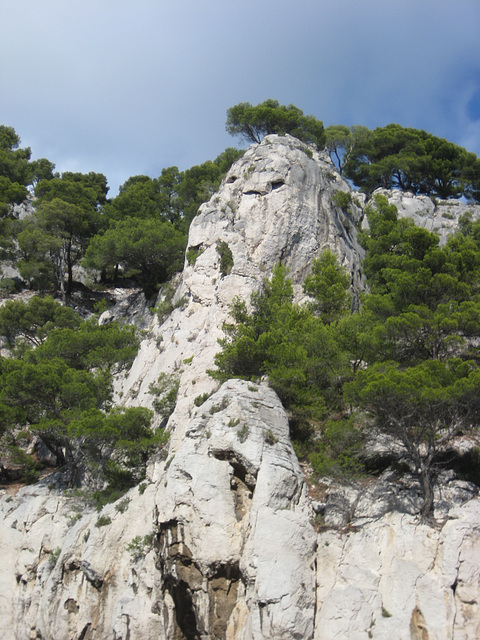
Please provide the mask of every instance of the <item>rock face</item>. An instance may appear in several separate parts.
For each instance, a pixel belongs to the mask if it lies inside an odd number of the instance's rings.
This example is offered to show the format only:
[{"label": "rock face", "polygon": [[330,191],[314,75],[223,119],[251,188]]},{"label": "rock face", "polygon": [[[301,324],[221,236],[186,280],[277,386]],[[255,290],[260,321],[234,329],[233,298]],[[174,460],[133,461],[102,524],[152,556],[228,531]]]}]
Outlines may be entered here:
[{"label": "rock face", "polygon": [[[146,331],[139,353],[129,373],[115,382],[118,403],[152,406],[150,386],[163,373],[180,379],[177,405],[168,422],[171,438],[167,455],[151,459],[147,481],[98,513],[88,509],[78,496],[57,493],[47,480],[0,499],[0,626],[5,640],[112,639],[117,640],[251,640],[462,639],[480,637],[480,502],[473,487],[445,479],[445,487],[436,497],[437,516],[445,519],[437,529],[421,525],[414,513],[415,493],[384,478],[378,486],[327,487],[322,502],[309,500],[303,474],[290,443],[286,415],[275,393],[266,386],[231,379],[218,389],[205,370],[212,368],[231,300],[238,294],[247,300],[281,259],[289,268],[298,300],[302,298],[301,283],[315,256],[326,247],[333,248],[349,271],[354,290],[363,286],[360,270],[361,251],[355,236],[363,211],[355,202],[345,212],[334,206],[336,191],[350,191],[327,158],[289,136],[269,136],[233,165],[218,193],[203,206],[191,226],[185,268],[171,293],[164,291],[158,303],[159,312],[147,326],[149,312],[135,295],[103,316],[104,322],[126,312]],[[227,243],[234,265],[221,268],[218,242]],[[214,392],[202,405],[199,397]]]},{"label": "rock face", "polygon": [[313,636],[315,605],[315,563],[316,535],[309,521],[305,483],[289,439],[286,415],[277,397],[268,387],[230,380],[193,413],[175,456],[154,465],[147,489],[134,489],[119,503],[105,507],[100,515],[95,512],[82,515],[74,498],[51,495],[47,485],[23,490],[13,502],[2,501],[2,557],[9,560],[2,570],[1,615],[5,638],[111,638],[138,638],[154,640],[160,638],[307,638]]},{"label": "rock face", "polygon": [[480,205],[474,205],[455,200],[445,200],[435,201],[425,195],[416,196],[411,193],[394,190],[377,189],[372,196],[377,194],[384,195],[388,198],[389,202],[397,207],[399,216],[412,218],[417,226],[424,228],[439,235],[441,247],[445,244],[449,236],[457,229],[461,217],[469,213],[474,221],[480,218]]}]

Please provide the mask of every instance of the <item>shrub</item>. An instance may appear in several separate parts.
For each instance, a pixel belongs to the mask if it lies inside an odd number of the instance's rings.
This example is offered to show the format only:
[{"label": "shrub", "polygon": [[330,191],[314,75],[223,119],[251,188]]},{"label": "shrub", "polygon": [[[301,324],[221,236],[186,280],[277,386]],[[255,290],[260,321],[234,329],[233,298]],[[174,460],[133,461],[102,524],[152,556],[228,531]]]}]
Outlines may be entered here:
[{"label": "shrub", "polygon": [[220,271],[223,276],[229,275],[231,271],[234,264],[232,251],[229,247],[227,242],[223,241],[219,241],[217,244],[217,251],[220,257]]},{"label": "shrub", "polygon": [[195,406],[199,407],[203,404],[204,404],[206,400],[210,397],[211,393],[210,392],[206,392],[202,394],[196,397],[195,396],[194,402]]},{"label": "shrub", "polygon": [[151,548],[153,543],[154,533],[143,536],[135,536],[127,546],[127,549],[132,556],[134,561],[136,561],[145,556]]},{"label": "shrub", "polygon": [[149,389],[149,393],[157,397],[153,402],[153,408],[157,413],[162,415],[164,419],[168,419],[175,409],[176,402],[180,381],[177,374],[171,374],[161,373],[158,378],[156,384],[150,384]]},{"label": "shrub", "polygon": [[241,429],[238,430],[237,434],[239,439],[241,443],[245,442],[249,434],[249,428],[248,426],[244,424]]},{"label": "shrub", "polygon": [[187,250],[186,255],[187,261],[190,266],[194,266],[197,259],[203,252],[205,250],[198,247],[191,247]]},{"label": "shrub", "polygon": [[115,508],[118,512],[123,514],[128,508],[128,506],[130,502],[130,498],[125,498],[115,505]]},{"label": "shrub", "polygon": [[319,438],[312,441],[306,445],[306,456],[310,463],[316,476],[334,476],[348,478],[353,478],[359,475],[363,470],[363,466],[358,457],[362,441],[362,434],[355,426],[355,417],[327,421]]},{"label": "shrub", "polygon": [[62,548],[58,547],[57,548],[49,552],[49,561],[53,566],[56,564],[61,553],[61,549]]},{"label": "shrub", "polygon": [[350,192],[338,191],[331,197],[331,202],[333,205],[338,207],[344,211],[346,211],[352,202],[352,196]]},{"label": "shrub", "polygon": [[97,521],[95,525],[95,526],[100,528],[100,527],[109,525],[112,521],[110,517],[108,516],[100,516]]}]

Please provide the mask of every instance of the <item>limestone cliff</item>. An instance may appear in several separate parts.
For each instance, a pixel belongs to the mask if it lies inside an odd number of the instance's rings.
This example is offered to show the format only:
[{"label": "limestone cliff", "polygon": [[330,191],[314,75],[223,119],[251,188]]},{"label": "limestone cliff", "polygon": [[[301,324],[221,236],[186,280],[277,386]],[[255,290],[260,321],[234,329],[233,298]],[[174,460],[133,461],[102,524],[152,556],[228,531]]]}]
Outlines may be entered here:
[{"label": "limestone cliff", "polygon": [[[191,227],[184,271],[176,282],[169,315],[164,320],[152,316],[138,355],[128,374],[115,382],[118,402],[151,406],[149,387],[163,373],[178,375],[180,383],[177,405],[167,424],[171,434],[168,454],[151,460],[146,482],[100,513],[86,509],[78,497],[57,492],[47,480],[0,499],[0,626],[5,640],[62,639],[168,640],[355,639],[462,639],[480,637],[480,504],[473,486],[447,478],[436,498],[437,515],[443,515],[444,525],[436,529],[419,524],[406,505],[413,495],[387,483],[346,488],[325,485],[312,502],[290,441],[286,415],[275,393],[266,386],[231,380],[218,389],[205,370],[211,368],[231,300],[236,294],[248,299],[280,259],[289,267],[299,300],[302,295],[300,285],[313,259],[325,246],[333,249],[350,272],[353,290],[363,287],[360,269],[361,251],[355,236],[363,214],[360,205],[353,203],[345,213],[331,203],[335,192],[350,190],[327,158],[289,136],[270,136],[251,148],[230,170],[217,194],[202,206]],[[218,242],[227,243],[234,259],[230,269],[221,271]],[[330,527],[317,531],[311,522],[320,510]],[[214,394],[198,407],[195,398],[212,390]]]}]

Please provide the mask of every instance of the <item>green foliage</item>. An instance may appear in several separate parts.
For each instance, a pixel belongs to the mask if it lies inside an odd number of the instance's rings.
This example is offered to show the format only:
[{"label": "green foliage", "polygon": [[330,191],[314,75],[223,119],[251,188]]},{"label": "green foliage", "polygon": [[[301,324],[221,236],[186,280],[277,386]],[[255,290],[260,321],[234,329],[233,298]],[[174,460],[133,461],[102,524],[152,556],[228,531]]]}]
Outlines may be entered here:
[{"label": "green foliage", "polygon": [[249,427],[245,424],[237,431],[237,435],[240,442],[243,443],[247,440],[249,433]]},{"label": "green foliage", "polygon": [[115,373],[124,369],[129,368],[138,350],[139,342],[137,332],[134,326],[120,326],[115,321],[101,326],[93,319],[80,322],[76,329],[66,328],[55,328],[51,329],[46,340],[34,351],[28,356],[31,361],[39,363],[59,356],[73,369],[101,370]]},{"label": "green foliage", "polygon": [[272,446],[278,442],[278,440],[274,435],[270,428],[264,432],[264,439],[265,443],[271,446]]},{"label": "green foliage", "polygon": [[[134,327],[119,327],[116,323],[100,326],[93,320],[84,321],[67,308],[48,298],[33,298],[27,303],[11,301],[0,310],[0,328],[18,357],[0,360],[0,430],[14,434],[19,425],[27,425],[30,431],[39,435],[47,447],[66,470],[65,476],[72,486],[80,484],[87,475],[98,490],[97,502],[111,497],[115,491],[124,490],[142,481],[148,456],[167,441],[163,431],[154,432],[149,428],[153,413],[140,406],[123,410],[111,408],[112,386],[112,372],[129,367],[138,348],[138,339]],[[22,463],[26,470],[30,468],[24,459]]]},{"label": "green foliage", "polygon": [[279,104],[276,100],[269,99],[255,106],[247,102],[237,104],[227,110],[226,131],[233,136],[240,136],[250,142],[260,143],[265,135],[272,134],[283,134],[288,133],[304,142],[316,144],[319,148],[323,147],[325,139],[323,123],[312,116],[304,116],[303,111],[293,105],[284,106]]},{"label": "green foliage", "polygon": [[95,524],[95,526],[99,528],[104,526],[108,526],[112,521],[110,517],[109,516],[101,515],[97,520]]},{"label": "green foliage", "polygon": [[315,299],[311,306],[315,314],[319,315],[325,324],[330,324],[347,313],[351,305],[351,295],[348,291],[350,278],[346,270],[339,265],[337,257],[331,250],[325,249],[318,259],[314,259],[310,273],[305,279],[303,287],[305,293]]},{"label": "green foliage", "polygon": [[478,201],[480,197],[480,161],[475,155],[452,143],[421,130],[401,127],[397,124],[390,124],[384,127],[378,127],[356,143],[345,165],[345,175],[364,191],[370,193],[378,187],[389,188],[397,188],[417,194],[421,193],[440,198],[447,198],[464,196]]},{"label": "green foliage", "polygon": [[223,326],[227,337],[220,341],[223,350],[214,358],[218,369],[210,374],[221,380],[233,377],[240,377],[253,380],[265,375],[289,411],[300,420],[319,418],[325,415],[327,407],[336,406],[339,400],[337,380],[348,371],[348,366],[336,343],[333,331],[308,309],[293,304],[293,289],[285,267],[277,266],[270,280],[265,281],[265,291],[252,294],[251,299],[252,312],[248,312],[245,302],[238,298],[234,300],[230,310],[235,324]]},{"label": "green foliage", "polygon": [[358,476],[364,472],[360,457],[363,435],[357,424],[357,416],[351,416],[338,419],[330,419],[322,427],[314,439],[306,443],[296,443],[297,453],[302,457],[307,459],[313,470],[314,475],[319,478],[329,476],[351,479]]},{"label": "green foliage", "polygon": [[223,241],[219,241],[217,244],[217,251],[220,257],[220,271],[223,276],[229,275],[234,264],[233,255],[231,250],[227,242]]},{"label": "green foliage", "polygon": [[364,267],[372,292],[363,298],[364,306],[360,314],[340,320],[338,324],[339,342],[350,354],[356,376],[354,381],[347,383],[344,391],[346,400],[369,411],[373,414],[380,429],[400,442],[421,483],[424,499],[421,514],[428,519],[433,507],[433,482],[435,465],[441,456],[442,447],[446,447],[456,434],[474,424],[479,405],[480,375],[478,352],[471,339],[480,336],[480,236],[476,234],[480,226],[467,217],[462,220],[459,232],[449,239],[445,247],[439,248],[438,236],[415,226],[411,220],[398,218],[396,207],[390,205],[385,197],[377,196],[373,205],[366,209],[370,229],[362,235],[362,242],[367,251]]},{"label": "green foliage", "polygon": [[350,192],[338,191],[332,196],[331,201],[333,205],[338,207],[344,211],[347,211],[349,207],[352,202],[352,196]]},{"label": "green foliage", "polygon": [[156,383],[149,386],[149,393],[155,396],[153,403],[154,410],[167,420],[173,412],[175,408],[180,382],[179,374],[171,374],[161,373],[158,378]]},{"label": "green foliage", "polygon": [[98,235],[93,238],[87,250],[83,263],[85,267],[103,272],[121,267],[125,276],[134,277],[142,284],[147,297],[151,297],[157,291],[160,284],[167,281],[174,273],[182,268],[186,237],[168,221],[160,222],[150,218],[145,219],[127,218],[120,221],[110,228],[102,235]]},{"label": "green foliage", "polygon": [[194,266],[197,259],[203,252],[203,249],[194,247],[189,247],[186,253],[186,255],[187,261],[190,266]]},{"label": "green foliage", "polygon": [[210,397],[211,393],[210,392],[206,392],[202,394],[196,397],[195,396],[194,402],[195,406],[199,407],[200,406]]},{"label": "green foliage", "polygon": [[372,133],[367,127],[357,125],[349,127],[342,125],[333,125],[325,128],[325,149],[329,154],[332,161],[336,166],[341,176],[346,165],[354,154],[357,147],[365,144]]},{"label": "green foliage", "polygon": [[125,218],[146,219],[154,219],[158,222],[171,222],[175,228],[185,234],[191,221],[196,214],[200,205],[211,197],[220,185],[221,181],[233,162],[241,156],[243,152],[232,148],[228,148],[215,159],[181,172],[175,166],[163,169],[160,176],[153,179],[147,176],[135,176],[127,180],[120,188],[119,193],[104,209],[106,219],[115,223]]},{"label": "green foliage", "polygon": [[473,235],[475,226],[468,227],[470,233],[453,236],[441,250],[438,246],[438,236],[414,226],[411,220],[398,218],[396,208],[388,203],[385,197],[377,195],[374,206],[367,209],[370,230],[362,235],[362,241],[367,251],[364,267],[372,293],[364,299],[365,308],[374,318],[376,340],[381,347],[376,359],[392,359],[401,362],[411,362],[433,358],[444,359],[459,352],[468,342],[467,338],[478,335],[480,330],[480,300],[478,296],[478,286],[480,270],[480,248]]},{"label": "green foliage", "polygon": [[62,328],[77,329],[81,323],[80,317],[70,308],[62,305],[49,296],[44,297],[34,296],[27,302],[9,299],[0,309],[0,335],[6,340],[7,346],[11,349],[18,346],[22,343],[33,346],[37,346],[43,342],[51,330],[55,328]]},{"label": "green foliage", "polygon": [[[89,240],[98,230],[100,222],[99,215],[95,208],[85,205],[78,205],[59,198],[48,200],[44,198],[38,205],[37,210],[27,222],[24,229],[17,237],[23,260],[19,265],[22,276],[29,281],[32,286],[44,288],[49,285],[53,285],[55,289],[64,295],[71,292],[73,280],[73,268],[82,258]],[[37,265],[42,265],[41,274],[39,278]],[[68,280],[65,286],[65,272]]]},{"label": "green foliage", "polygon": [[123,498],[123,499],[119,501],[115,504],[115,508],[118,512],[123,514],[127,511],[129,503],[131,502],[130,498]]},{"label": "green foliage", "polygon": [[26,187],[32,183],[34,174],[33,163],[30,162],[31,152],[30,148],[19,149],[21,140],[12,127],[0,125],[0,219],[10,215],[12,204],[20,204],[26,197],[28,192]]},{"label": "green foliage", "polygon": [[19,467],[21,472],[21,476],[20,480],[28,484],[36,482],[39,478],[44,465],[37,461],[34,456],[28,455],[21,447],[16,444],[19,440],[18,434],[15,438],[11,433],[2,439],[1,446],[4,459],[8,459],[9,463]]},{"label": "green foliage", "polygon": [[363,371],[358,371],[355,380],[345,385],[345,394],[348,401],[373,412],[381,429],[401,442],[408,458],[413,463],[416,474],[421,478],[424,500],[421,512],[424,517],[429,517],[433,507],[432,469],[437,452],[461,430],[467,429],[478,414],[480,407],[480,369],[471,361],[462,361],[458,358],[443,362],[436,360],[426,360],[414,366],[403,369],[396,363],[378,363]]},{"label": "green foliage", "polygon": [[49,552],[49,561],[52,566],[56,565],[56,564],[61,553],[61,549],[62,548],[58,547],[53,550]]},{"label": "green foliage", "polygon": [[107,185],[106,177],[102,174],[93,172],[86,174],[71,172],[65,172],[61,175],[56,175],[49,179],[40,181],[35,188],[35,193],[40,203],[50,202],[56,199],[60,199],[64,202],[80,207],[83,211],[96,210],[101,205],[106,204],[106,197],[109,189]]},{"label": "green foliage", "polygon": [[144,536],[135,536],[127,546],[127,549],[132,556],[135,562],[139,560],[145,556],[152,547],[154,539],[154,534],[148,534]]}]

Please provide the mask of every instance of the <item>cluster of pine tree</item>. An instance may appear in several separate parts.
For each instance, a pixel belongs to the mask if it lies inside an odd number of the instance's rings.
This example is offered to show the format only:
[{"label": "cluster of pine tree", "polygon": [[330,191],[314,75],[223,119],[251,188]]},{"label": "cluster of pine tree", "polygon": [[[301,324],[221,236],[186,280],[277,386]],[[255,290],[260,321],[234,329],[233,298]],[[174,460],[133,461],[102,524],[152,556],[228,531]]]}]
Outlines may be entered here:
[{"label": "cluster of pine tree", "polygon": [[231,307],[232,323],[224,327],[225,335],[212,375],[221,380],[237,376],[254,380],[266,376],[289,412],[293,437],[300,455],[309,460],[317,474],[339,473],[350,475],[359,472],[363,421],[351,409],[360,410],[374,417],[378,428],[402,443],[406,458],[421,481],[424,496],[423,515],[428,516],[433,508],[433,483],[435,466],[442,448],[456,435],[477,426],[480,404],[480,358],[475,340],[480,336],[480,223],[465,218],[458,233],[441,249],[438,236],[415,226],[411,220],[398,218],[396,207],[383,196],[377,196],[373,205],[366,208],[370,229],[361,235],[366,254],[364,265],[370,291],[362,297],[360,310],[352,312],[348,290],[349,277],[328,249],[314,262],[311,273],[304,282],[304,290],[311,298],[311,302],[301,305],[293,303],[293,289],[285,267],[279,265],[261,293],[252,294],[250,313],[244,300],[236,299]]}]

